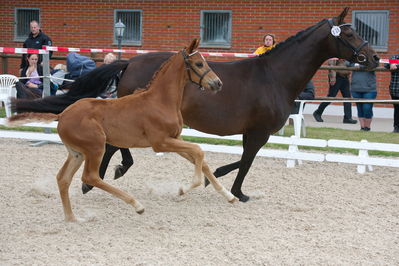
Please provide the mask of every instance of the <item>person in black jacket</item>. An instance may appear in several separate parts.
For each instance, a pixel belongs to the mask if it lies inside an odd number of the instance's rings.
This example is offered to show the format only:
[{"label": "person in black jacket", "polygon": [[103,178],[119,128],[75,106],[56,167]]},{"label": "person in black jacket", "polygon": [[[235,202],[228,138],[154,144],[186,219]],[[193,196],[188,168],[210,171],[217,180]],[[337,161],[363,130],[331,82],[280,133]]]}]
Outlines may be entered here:
[{"label": "person in black jacket", "polygon": [[[306,85],[303,91],[302,91],[298,97],[299,100],[314,100],[315,94],[315,88],[313,82],[310,80]],[[299,112],[300,104],[299,102],[295,102],[294,106],[291,112],[291,114],[298,114]]]},{"label": "person in black jacket", "polygon": [[[42,49],[42,46],[50,46],[52,45],[52,41],[50,37],[49,37],[41,31],[41,29],[40,24],[36,21],[34,20],[30,22],[30,28],[31,32],[28,37],[25,41],[23,45],[23,48],[25,48]],[[20,71],[27,66],[27,55],[23,54],[20,66]],[[40,54],[39,57],[38,64],[41,64],[42,60],[42,56]],[[51,59],[52,52],[50,52],[50,57]]]}]

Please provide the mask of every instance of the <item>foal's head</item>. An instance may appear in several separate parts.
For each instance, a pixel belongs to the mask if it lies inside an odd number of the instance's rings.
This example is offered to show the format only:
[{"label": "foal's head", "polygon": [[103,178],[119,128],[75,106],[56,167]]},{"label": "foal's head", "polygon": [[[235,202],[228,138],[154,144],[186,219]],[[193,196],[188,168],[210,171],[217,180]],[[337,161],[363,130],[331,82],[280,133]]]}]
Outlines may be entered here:
[{"label": "foal's head", "polygon": [[339,16],[332,19],[328,20],[328,22],[331,28],[331,38],[335,39],[335,44],[331,48],[336,50],[336,52],[340,58],[346,59],[350,61],[365,65],[368,70],[378,67],[379,62],[379,58],[375,51],[371,48],[367,41],[363,40],[356,31],[352,28],[350,24],[344,22],[344,19],[350,9],[346,7]]},{"label": "foal's head", "polygon": [[208,89],[214,92],[217,92],[221,90],[222,84],[221,80],[219,78],[208,65],[204,57],[196,50],[199,44],[199,39],[194,39],[188,48],[182,49],[182,54],[186,65],[187,71],[188,76],[191,82],[198,84],[201,89],[204,88]]}]

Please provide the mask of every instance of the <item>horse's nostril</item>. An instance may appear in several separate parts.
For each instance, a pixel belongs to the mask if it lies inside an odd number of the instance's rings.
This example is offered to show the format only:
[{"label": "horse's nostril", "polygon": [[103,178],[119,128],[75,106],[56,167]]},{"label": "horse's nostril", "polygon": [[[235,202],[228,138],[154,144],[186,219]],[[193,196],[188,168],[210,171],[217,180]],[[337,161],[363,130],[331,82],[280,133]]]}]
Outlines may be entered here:
[{"label": "horse's nostril", "polygon": [[374,60],[378,62],[380,59],[378,55],[375,55],[373,56]]},{"label": "horse's nostril", "polygon": [[219,80],[217,83],[218,86],[221,87],[222,87],[223,83]]}]

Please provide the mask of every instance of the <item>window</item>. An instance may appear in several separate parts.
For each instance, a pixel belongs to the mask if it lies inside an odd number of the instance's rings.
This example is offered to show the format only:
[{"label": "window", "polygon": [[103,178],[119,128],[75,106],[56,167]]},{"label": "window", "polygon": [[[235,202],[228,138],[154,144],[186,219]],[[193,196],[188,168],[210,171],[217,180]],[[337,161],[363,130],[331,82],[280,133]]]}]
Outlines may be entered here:
[{"label": "window", "polygon": [[[142,10],[115,10],[115,16],[114,24],[118,22],[120,18],[122,23],[126,26],[123,38],[122,39],[122,43],[125,44],[137,45],[141,45],[142,37]],[[114,42],[117,43],[117,38],[114,32]]]},{"label": "window", "polygon": [[38,8],[16,8],[15,13],[15,23],[14,21],[15,28],[14,32],[15,40],[20,41],[25,41],[25,39],[29,36],[30,32],[30,22],[33,20],[40,22],[39,16],[40,12]]},{"label": "window", "polygon": [[386,51],[388,48],[388,41],[389,15],[389,11],[383,10],[354,10],[352,13],[352,18],[354,27],[361,37],[368,41],[374,49]]},{"label": "window", "polygon": [[201,47],[218,48],[231,48],[231,11],[205,10],[201,10],[201,23],[200,27],[201,31],[200,38],[201,36]]}]

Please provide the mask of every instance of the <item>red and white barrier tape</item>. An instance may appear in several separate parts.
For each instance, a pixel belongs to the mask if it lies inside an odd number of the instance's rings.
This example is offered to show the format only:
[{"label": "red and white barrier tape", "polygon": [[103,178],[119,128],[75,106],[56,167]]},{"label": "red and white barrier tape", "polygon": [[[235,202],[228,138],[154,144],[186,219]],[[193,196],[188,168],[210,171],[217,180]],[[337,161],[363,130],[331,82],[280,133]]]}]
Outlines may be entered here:
[{"label": "red and white barrier tape", "polygon": [[16,54],[14,53],[23,54],[47,54],[48,52],[47,50],[41,49],[22,48],[16,48],[0,47],[0,52],[3,53],[9,53]]},{"label": "red and white barrier tape", "polygon": [[[142,54],[154,52],[161,52],[157,50],[133,50],[111,49],[107,49],[85,48],[71,48],[63,47],[47,46],[43,46],[43,48],[49,51],[75,52],[86,52],[101,53],[99,52],[107,53],[112,52],[117,53],[121,52],[122,53],[131,53]],[[254,57],[257,56],[253,54],[237,53],[231,53],[209,52],[205,52],[201,51],[202,56],[203,55],[209,56],[226,57]],[[175,52],[177,51],[172,51]]]},{"label": "red and white barrier tape", "polygon": [[[108,53],[112,52],[117,53],[129,53],[142,54],[154,52],[161,52],[157,50],[134,50],[112,49],[108,49],[86,48],[73,48],[63,47],[47,46],[43,46],[44,49],[13,48],[0,47],[0,52],[5,53],[12,53],[33,54],[31,53],[43,54],[48,53],[48,51],[73,52],[83,52],[104,53]],[[206,56],[225,57],[237,57],[246,58],[258,56],[254,54],[238,53],[209,52],[205,52],[201,51],[201,54]],[[386,63],[395,64],[399,64],[399,59],[380,59],[380,64]]]}]

